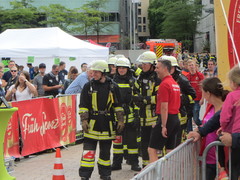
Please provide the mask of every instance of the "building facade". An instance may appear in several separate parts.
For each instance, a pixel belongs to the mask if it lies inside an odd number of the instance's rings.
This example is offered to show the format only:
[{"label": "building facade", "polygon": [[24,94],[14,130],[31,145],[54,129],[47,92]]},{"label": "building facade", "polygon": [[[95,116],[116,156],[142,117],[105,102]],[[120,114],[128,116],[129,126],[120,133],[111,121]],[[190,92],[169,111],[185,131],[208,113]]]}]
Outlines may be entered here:
[{"label": "building facade", "polygon": [[199,52],[197,53],[205,52],[209,52],[213,54],[217,53],[216,52],[216,45],[215,30],[214,11],[214,1],[212,0],[202,0],[202,5],[203,5],[201,18],[200,19],[197,25],[197,33],[194,38],[194,52]]}]

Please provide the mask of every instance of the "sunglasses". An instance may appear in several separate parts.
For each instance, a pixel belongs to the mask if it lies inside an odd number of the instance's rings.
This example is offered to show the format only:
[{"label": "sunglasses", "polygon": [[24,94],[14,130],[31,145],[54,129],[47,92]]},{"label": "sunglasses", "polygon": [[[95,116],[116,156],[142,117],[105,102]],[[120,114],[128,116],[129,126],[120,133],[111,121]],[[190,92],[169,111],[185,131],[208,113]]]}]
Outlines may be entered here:
[{"label": "sunglasses", "polygon": [[11,70],[11,72],[17,72],[17,70]]}]

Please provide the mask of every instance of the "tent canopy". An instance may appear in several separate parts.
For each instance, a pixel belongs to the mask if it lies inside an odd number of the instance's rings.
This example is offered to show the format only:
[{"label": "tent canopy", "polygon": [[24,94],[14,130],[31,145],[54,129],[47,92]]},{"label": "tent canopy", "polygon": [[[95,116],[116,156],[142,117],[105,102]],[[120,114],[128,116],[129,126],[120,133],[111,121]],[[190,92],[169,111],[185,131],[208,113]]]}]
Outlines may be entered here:
[{"label": "tent canopy", "polygon": [[0,57],[5,57],[22,58],[30,56],[39,57],[71,57],[92,58],[96,58],[107,59],[109,51],[108,48],[96,45],[83,41],[68,34],[57,27],[52,27],[48,28],[42,28],[20,29],[9,29],[0,34]]}]

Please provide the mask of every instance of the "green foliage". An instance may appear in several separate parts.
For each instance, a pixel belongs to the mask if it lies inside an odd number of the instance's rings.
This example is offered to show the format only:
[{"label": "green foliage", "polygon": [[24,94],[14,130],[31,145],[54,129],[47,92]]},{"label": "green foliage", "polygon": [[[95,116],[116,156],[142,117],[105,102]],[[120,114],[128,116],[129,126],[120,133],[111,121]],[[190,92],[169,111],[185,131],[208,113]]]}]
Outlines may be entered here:
[{"label": "green foliage", "polygon": [[165,39],[167,38],[172,39],[176,39],[183,42],[184,46],[192,46],[193,37],[196,32],[196,27],[201,11],[202,6],[199,0],[154,0],[150,2],[149,12],[150,28],[151,38],[160,38]]}]

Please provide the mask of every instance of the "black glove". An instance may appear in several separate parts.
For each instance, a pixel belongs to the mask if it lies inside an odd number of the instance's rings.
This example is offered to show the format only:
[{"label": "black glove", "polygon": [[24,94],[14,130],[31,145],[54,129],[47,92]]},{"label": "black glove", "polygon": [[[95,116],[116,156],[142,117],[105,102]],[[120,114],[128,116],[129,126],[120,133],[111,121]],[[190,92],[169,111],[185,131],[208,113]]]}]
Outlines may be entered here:
[{"label": "black glove", "polygon": [[83,120],[82,123],[82,128],[85,133],[88,133],[89,125],[87,120]]},{"label": "black glove", "polygon": [[132,101],[135,103],[143,102],[144,99],[142,95],[137,95],[139,96],[132,96]]}]

